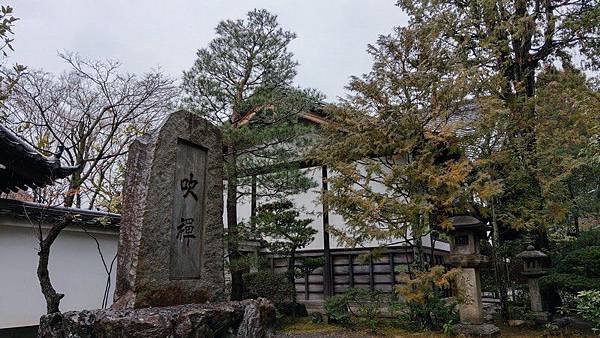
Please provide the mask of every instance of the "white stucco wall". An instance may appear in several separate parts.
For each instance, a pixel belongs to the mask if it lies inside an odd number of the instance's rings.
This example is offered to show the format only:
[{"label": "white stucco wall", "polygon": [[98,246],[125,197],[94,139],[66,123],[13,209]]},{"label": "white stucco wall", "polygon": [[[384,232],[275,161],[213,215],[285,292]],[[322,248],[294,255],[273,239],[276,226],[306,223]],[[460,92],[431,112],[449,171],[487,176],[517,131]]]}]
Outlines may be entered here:
[{"label": "white stucco wall", "polygon": [[[41,292],[36,272],[38,259],[37,251],[38,245],[35,232],[31,225],[23,221],[7,218],[3,216],[0,221],[0,328],[34,325],[39,324],[39,318],[46,310],[44,298]],[[57,292],[65,294],[60,307],[62,311],[101,308],[107,277],[97,250],[96,242],[79,228],[63,230],[52,247],[49,265],[50,278]],[[108,266],[116,253],[119,232],[99,232],[88,226],[88,231],[97,238]],[[109,306],[112,302],[116,266],[116,261],[112,273]]]},{"label": "white stucco wall", "polygon": [[[322,206],[320,199],[322,184],[322,171],[321,167],[312,167],[304,170],[307,176],[311,178],[317,185],[305,193],[294,195],[288,197],[296,207],[304,209],[301,213],[301,218],[311,218],[315,221],[310,225],[318,231],[313,242],[301,250],[308,250],[323,249],[323,229]],[[245,198],[238,206],[238,222],[248,221],[251,214],[249,198]],[[334,212],[330,212],[329,217],[329,224],[339,229],[343,229],[345,222],[342,216]],[[366,247],[376,247],[387,244],[396,243],[404,240],[400,238],[390,238],[386,241],[380,242],[372,241],[362,244]],[[338,243],[335,237],[330,236],[330,249],[343,248],[344,246]],[[435,245],[437,249],[449,251],[449,244],[444,242],[438,241]],[[429,235],[423,237],[423,245],[430,248],[430,242]],[[224,220],[226,224],[226,213],[224,213]],[[257,205],[264,201],[258,200]],[[374,189],[379,189],[376,185]],[[385,188],[379,187],[380,190]]]}]

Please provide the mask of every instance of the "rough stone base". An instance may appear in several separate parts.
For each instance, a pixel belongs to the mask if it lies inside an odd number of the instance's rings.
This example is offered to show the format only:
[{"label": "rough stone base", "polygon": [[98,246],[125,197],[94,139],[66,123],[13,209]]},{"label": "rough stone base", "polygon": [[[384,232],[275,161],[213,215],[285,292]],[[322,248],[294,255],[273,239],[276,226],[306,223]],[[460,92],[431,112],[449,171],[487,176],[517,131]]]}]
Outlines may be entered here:
[{"label": "rough stone base", "polygon": [[527,318],[534,321],[536,323],[534,324],[542,325],[548,323],[550,318],[550,314],[547,312],[532,312],[527,314]]},{"label": "rough stone base", "polygon": [[192,304],[168,307],[159,307],[140,309],[127,309],[117,310],[113,309],[74,311],[41,316],[38,337],[51,338],[79,337],[84,338],[103,337],[270,337],[274,335],[275,315],[275,308],[271,302],[262,298],[255,300],[247,300],[236,302],[227,302],[208,304]]},{"label": "rough stone base", "polygon": [[500,329],[496,326],[492,324],[456,324],[453,328],[454,332],[457,336],[468,337],[495,337],[500,335]]}]

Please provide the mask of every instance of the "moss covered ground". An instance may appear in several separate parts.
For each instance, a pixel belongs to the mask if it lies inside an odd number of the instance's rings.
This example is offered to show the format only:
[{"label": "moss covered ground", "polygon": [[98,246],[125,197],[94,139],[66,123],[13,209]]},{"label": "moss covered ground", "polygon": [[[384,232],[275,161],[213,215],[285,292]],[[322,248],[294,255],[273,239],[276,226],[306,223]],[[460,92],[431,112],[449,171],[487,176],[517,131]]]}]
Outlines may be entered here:
[{"label": "moss covered ground", "polygon": [[[283,319],[277,332],[277,337],[285,338],[290,337],[309,338],[318,337],[335,338],[376,337],[450,337],[441,332],[410,332],[393,326],[389,323],[384,322],[378,328],[378,333],[372,333],[365,329],[357,328],[352,329],[336,325],[324,323],[312,323],[309,317],[295,319],[287,318]],[[521,328],[501,326],[501,337],[599,337],[590,331],[584,331],[577,329],[573,329],[551,332],[545,330],[541,328]]]}]

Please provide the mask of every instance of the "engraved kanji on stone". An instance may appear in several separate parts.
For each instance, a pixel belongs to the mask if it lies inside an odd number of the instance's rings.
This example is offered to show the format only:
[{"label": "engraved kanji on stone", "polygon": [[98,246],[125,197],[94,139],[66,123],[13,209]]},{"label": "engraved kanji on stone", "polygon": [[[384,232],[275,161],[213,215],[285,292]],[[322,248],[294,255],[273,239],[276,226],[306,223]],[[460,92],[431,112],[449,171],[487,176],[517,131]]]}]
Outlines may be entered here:
[{"label": "engraved kanji on stone", "polygon": [[177,236],[176,234],[177,239],[182,240],[186,240],[186,244],[189,248],[189,240],[196,237],[193,232],[194,230],[194,224],[193,226],[194,219],[192,218],[186,218],[182,217],[180,223],[177,227]]},{"label": "engraved kanji on stone", "polygon": [[180,183],[181,189],[184,193],[183,197],[185,198],[189,195],[191,195],[196,201],[198,200],[197,196],[194,192],[193,190],[196,186],[198,183],[198,181],[193,179],[194,174],[190,172],[189,180],[188,178],[181,179]]}]

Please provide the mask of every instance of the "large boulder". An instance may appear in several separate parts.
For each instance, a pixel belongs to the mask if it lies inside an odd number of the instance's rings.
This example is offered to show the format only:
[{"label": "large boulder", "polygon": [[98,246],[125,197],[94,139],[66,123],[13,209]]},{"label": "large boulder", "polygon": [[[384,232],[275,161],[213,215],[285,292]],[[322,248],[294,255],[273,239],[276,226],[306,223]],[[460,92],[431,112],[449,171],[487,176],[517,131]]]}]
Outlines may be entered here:
[{"label": "large boulder", "polygon": [[83,338],[104,337],[272,337],[274,328],[276,312],[272,303],[268,300],[260,298],[255,300],[247,300],[236,302],[226,302],[207,304],[193,304],[165,307],[158,307],[139,309],[102,309],[94,310],[74,311],[41,316],[38,337],[53,338],[79,337]]}]

